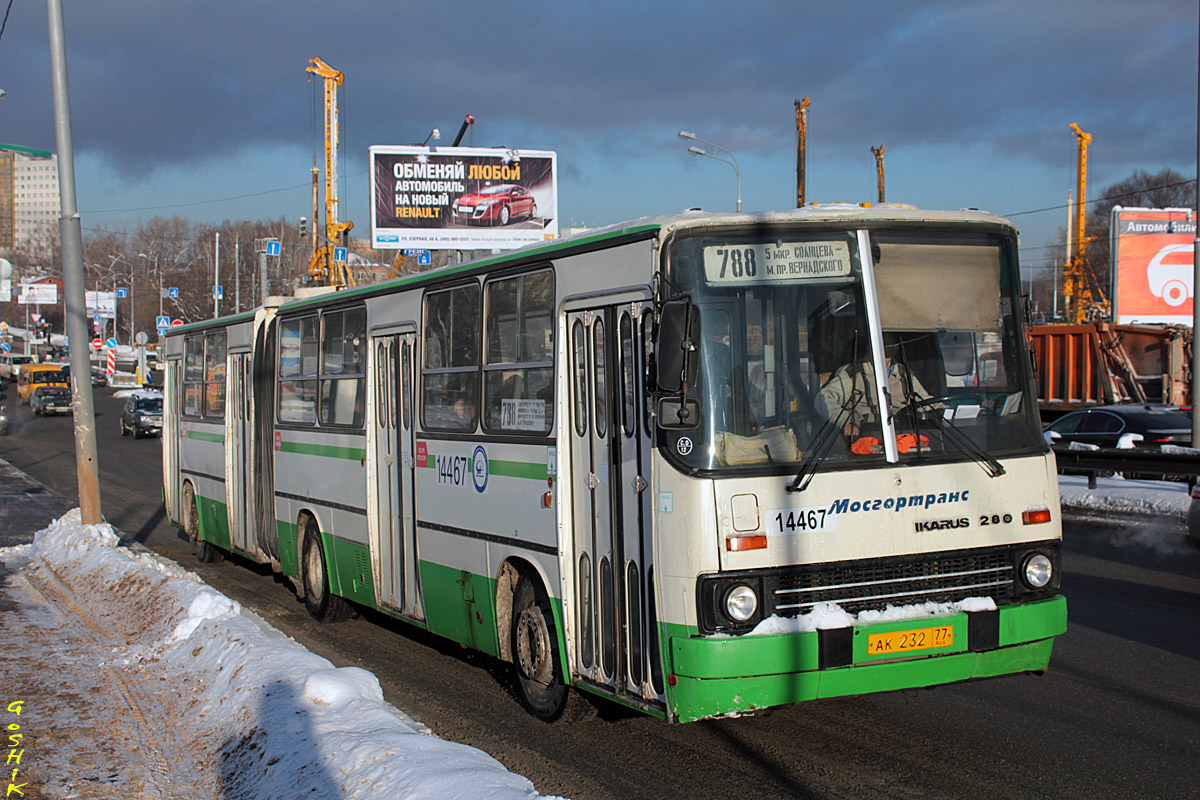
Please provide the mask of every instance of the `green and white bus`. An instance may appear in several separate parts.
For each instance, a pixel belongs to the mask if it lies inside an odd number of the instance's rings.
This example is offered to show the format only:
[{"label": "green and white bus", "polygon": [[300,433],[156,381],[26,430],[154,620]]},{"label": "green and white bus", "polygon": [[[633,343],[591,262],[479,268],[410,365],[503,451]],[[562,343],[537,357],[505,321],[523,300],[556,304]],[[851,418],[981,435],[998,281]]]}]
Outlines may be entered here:
[{"label": "green and white bus", "polygon": [[283,573],[318,620],[343,619],[355,604],[377,610],[513,664],[519,695],[532,714],[549,721],[578,712],[580,690],[678,723],[794,702],[1045,670],[1067,616],[1059,582],[1061,528],[1054,457],[1041,438],[1019,286],[1016,232],[1008,221],[986,213],[833,205],[777,213],[722,215],[699,212],[648,218],[376,285],[304,297],[236,316],[175,328],[167,336],[164,475],[167,510],[205,560],[231,551]]}]

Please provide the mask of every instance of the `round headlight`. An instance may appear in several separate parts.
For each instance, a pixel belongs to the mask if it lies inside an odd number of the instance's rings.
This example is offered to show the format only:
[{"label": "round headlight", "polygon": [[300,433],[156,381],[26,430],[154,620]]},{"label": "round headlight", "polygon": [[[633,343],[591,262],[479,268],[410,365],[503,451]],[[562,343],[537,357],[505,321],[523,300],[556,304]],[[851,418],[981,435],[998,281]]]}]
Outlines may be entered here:
[{"label": "round headlight", "polygon": [[757,610],[758,600],[754,591],[751,587],[744,585],[738,585],[728,592],[725,597],[725,609],[728,616],[735,621],[743,622],[751,618]]},{"label": "round headlight", "polygon": [[1049,584],[1053,571],[1052,562],[1044,555],[1037,553],[1025,559],[1023,572],[1025,581],[1031,588],[1040,589]]}]

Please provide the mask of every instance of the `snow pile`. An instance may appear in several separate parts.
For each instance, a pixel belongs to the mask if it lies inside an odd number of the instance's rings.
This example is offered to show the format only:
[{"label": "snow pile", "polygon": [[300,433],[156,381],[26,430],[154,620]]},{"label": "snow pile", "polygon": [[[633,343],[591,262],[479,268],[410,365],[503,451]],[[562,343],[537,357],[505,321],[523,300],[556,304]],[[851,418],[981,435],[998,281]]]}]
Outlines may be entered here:
[{"label": "snow pile", "polygon": [[1110,518],[1115,514],[1123,514],[1184,519],[1187,515],[1191,500],[1184,482],[1130,480],[1119,478],[1097,478],[1097,488],[1093,490],[1087,489],[1087,476],[1059,475],[1059,486],[1062,506],[1065,512],[1072,512],[1085,515],[1091,514],[1099,518]]},{"label": "snow pile", "polygon": [[[763,620],[744,636],[758,636],[788,634],[890,622],[896,622],[953,616],[959,613],[996,610],[997,606],[992,598],[978,597],[950,603],[937,603],[931,602],[901,606],[888,605],[884,610],[868,610],[855,614],[849,613],[835,603],[829,602],[817,604],[810,612],[794,617],[782,617],[774,615]],[[707,638],[730,638],[730,634],[714,634]]]},{"label": "snow pile", "polygon": [[118,644],[111,658],[142,673],[163,675],[156,685],[170,696],[160,703],[174,730],[180,753],[194,753],[210,767],[228,797],[270,799],[311,795],[353,798],[538,798],[531,781],[506,770],[499,762],[477,749],[440,739],[402,712],[386,704],[377,678],[363,669],[333,667],[178,566],[152,554],[124,550],[109,525],[81,525],[77,508],[38,533],[33,543],[0,551],[9,569],[49,570],[76,610]]}]

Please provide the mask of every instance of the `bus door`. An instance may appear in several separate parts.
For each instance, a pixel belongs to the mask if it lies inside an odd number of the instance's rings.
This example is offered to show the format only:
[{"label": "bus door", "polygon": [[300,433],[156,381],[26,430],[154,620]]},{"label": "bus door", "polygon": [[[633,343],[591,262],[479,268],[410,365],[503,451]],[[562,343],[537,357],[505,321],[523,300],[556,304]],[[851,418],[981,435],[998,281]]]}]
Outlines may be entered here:
[{"label": "bus door", "polygon": [[649,305],[638,302],[568,312],[571,408],[571,488],[574,512],[574,574],[576,603],[575,671],[619,694],[653,699],[657,693],[648,688],[653,606],[647,599],[647,574],[652,558],[649,533],[649,444],[642,418],[640,382],[642,372],[641,317]]},{"label": "bus door", "polygon": [[232,547],[244,553],[256,554],[256,520],[253,491],[255,476],[252,460],[254,452],[254,431],[251,409],[252,378],[251,373],[251,353],[231,353],[227,400],[226,465],[226,486],[229,521]]},{"label": "bus door", "polygon": [[371,505],[373,516],[372,535],[374,551],[378,553],[377,596],[381,604],[409,615],[416,615],[416,557],[414,536],[412,414],[412,360],[414,333],[376,335],[372,340],[373,354],[372,378],[374,391],[371,425],[373,433],[373,479],[371,483],[375,500]]}]

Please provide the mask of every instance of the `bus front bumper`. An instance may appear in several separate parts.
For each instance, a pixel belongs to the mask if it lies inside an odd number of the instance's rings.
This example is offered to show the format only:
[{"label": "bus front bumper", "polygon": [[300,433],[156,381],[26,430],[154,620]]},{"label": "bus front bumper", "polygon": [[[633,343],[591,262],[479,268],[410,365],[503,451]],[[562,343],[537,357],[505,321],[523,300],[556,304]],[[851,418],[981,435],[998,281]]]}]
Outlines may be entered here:
[{"label": "bus front bumper", "polygon": [[[670,635],[670,714],[682,723],[709,717],[749,713],[762,708],[806,700],[922,687],[1016,673],[1044,671],[1048,665],[1054,637],[1066,631],[1066,600],[1061,595],[1041,602],[1001,607],[997,610],[818,631],[758,636],[709,637]],[[924,629],[948,643],[906,652],[888,652]]]}]

